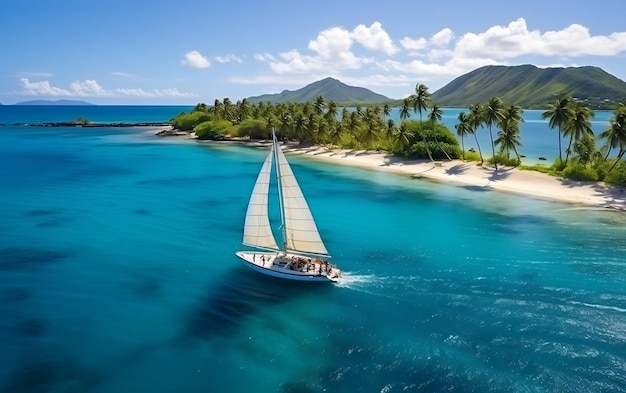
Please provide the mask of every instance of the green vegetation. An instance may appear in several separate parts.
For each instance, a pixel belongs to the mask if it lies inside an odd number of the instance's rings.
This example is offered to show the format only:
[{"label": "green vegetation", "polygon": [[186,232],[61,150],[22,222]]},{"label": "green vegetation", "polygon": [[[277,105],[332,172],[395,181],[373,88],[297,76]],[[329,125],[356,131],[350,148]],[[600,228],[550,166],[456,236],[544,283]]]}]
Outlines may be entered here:
[{"label": "green vegetation", "polygon": [[[497,165],[518,166],[522,169],[538,171],[575,180],[602,181],[612,184],[626,184],[626,164],[623,159],[626,152],[626,107],[620,104],[615,111],[615,116],[611,119],[609,128],[599,135],[600,140],[606,140],[606,144],[598,149],[596,140],[591,127],[591,120],[594,116],[593,110],[576,101],[570,96],[562,96],[548,106],[542,117],[549,120],[549,127],[558,131],[558,143],[559,157],[549,168],[543,165],[529,166],[521,166],[521,159],[516,147],[522,145],[518,126],[523,120],[521,107],[514,105],[506,107],[498,97],[493,97],[485,104],[469,105],[469,113],[461,112],[458,117],[459,122],[455,127],[463,145],[464,138],[475,135],[479,127],[487,127],[492,141],[492,157],[487,160],[497,168]],[[477,137],[476,138],[481,163],[485,163]],[[615,158],[609,157],[611,150],[618,150]],[[492,129],[497,128],[497,139],[493,139]],[[470,157],[462,150],[462,155],[467,160],[476,159]],[[563,139],[566,144],[564,160],[562,152]],[[511,152],[515,153],[515,157],[511,157]]]},{"label": "green vegetation", "polygon": [[[493,164],[497,171],[498,165],[513,166],[577,180],[602,181],[613,184],[626,184],[626,107],[620,104],[617,108],[608,128],[598,136],[605,143],[597,148],[590,121],[594,114],[593,110],[568,96],[559,97],[543,114],[543,118],[549,120],[549,127],[558,131],[559,158],[550,166],[520,166],[521,158],[517,148],[521,146],[520,125],[523,120],[521,106],[505,105],[499,97],[491,97],[487,102],[469,105],[468,112],[459,112],[456,136],[440,122],[443,113],[438,104],[433,104],[427,86],[418,83],[413,94],[403,99],[400,111],[401,123],[397,124],[388,117],[390,106],[356,106],[352,111],[344,106],[339,113],[339,106],[333,101],[327,102],[323,96],[318,96],[313,102],[272,104],[268,102],[251,103],[245,99],[234,104],[228,99],[216,100],[213,106],[198,104],[191,113],[182,113],[172,120],[174,127],[181,130],[194,130],[200,139],[244,138],[249,139],[270,139],[272,129],[276,130],[277,136],[284,141],[297,141],[302,145],[318,145],[345,149],[384,150],[393,155],[414,159],[445,160],[461,158],[467,161],[487,162]],[[491,156],[485,158],[476,134],[480,129],[489,131]],[[478,151],[465,151],[465,139],[474,137]],[[414,114],[419,114],[419,120],[409,120]]]},{"label": "green vegetation", "polygon": [[[461,158],[461,151],[457,139],[449,129],[440,123],[442,111],[438,106],[434,106],[424,121],[404,121],[398,127],[393,120],[386,118],[391,108],[376,106],[365,107],[357,106],[352,110],[345,108],[339,113],[337,104],[332,101],[328,102],[320,95],[314,102],[273,104],[262,102],[254,105],[245,99],[234,104],[228,99],[216,100],[213,106],[199,104],[189,113],[181,113],[171,121],[175,129],[189,131],[193,129],[200,139],[244,138],[251,139],[269,139],[274,128],[278,137],[283,140],[297,141],[303,145],[320,145],[348,149],[383,150],[399,156],[414,158],[444,159]],[[421,114],[430,106],[426,87],[422,85],[421,104],[416,103],[418,96],[412,98],[412,108]]]},{"label": "green vegetation", "polygon": [[[550,128],[557,128],[559,135],[559,156],[549,169],[549,173],[574,180],[597,181],[603,181],[610,184],[626,184],[626,164],[623,159],[626,149],[626,107],[621,104],[617,107],[607,129],[599,135],[600,140],[606,140],[606,144],[598,148],[596,144],[596,139],[593,133],[590,120],[595,115],[591,109],[576,102],[569,96],[562,96],[554,104],[550,104],[547,110],[542,115],[544,119],[549,119]],[[563,136],[568,142],[566,150],[565,160],[563,160],[561,141]],[[614,158],[610,158],[610,152],[615,149],[619,150]]]},{"label": "green vegetation", "polygon": [[464,108],[476,102],[486,102],[492,97],[500,97],[502,101],[516,104],[524,108],[545,108],[557,97],[564,95],[570,96],[587,107],[597,109],[614,109],[618,102],[626,102],[626,82],[619,79],[597,67],[539,68],[532,65],[520,66],[485,66],[457,78],[433,94],[432,99],[443,106]]}]

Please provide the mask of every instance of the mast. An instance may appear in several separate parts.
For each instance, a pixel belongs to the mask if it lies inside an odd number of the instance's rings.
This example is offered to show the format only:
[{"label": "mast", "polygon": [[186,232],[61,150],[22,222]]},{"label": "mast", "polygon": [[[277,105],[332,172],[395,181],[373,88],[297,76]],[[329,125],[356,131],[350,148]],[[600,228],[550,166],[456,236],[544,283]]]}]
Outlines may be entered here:
[{"label": "mast", "polygon": [[279,147],[277,141],[274,128],[272,129],[273,147],[273,151],[275,167],[276,171],[278,194],[278,198],[281,221],[281,225],[283,245],[282,249],[286,254],[287,246],[287,232],[285,222],[285,216],[283,196],[282,185],[282,181],[280,167],[278,157],[278,151]]},{"label": "mast", "polygon": [[286,253],[291,251],[296,253],[329,257],[328,252],[321,238],[313,217],[305,198],[292,170],[283,152],[280,148],[276,148],[276,158],[279,175],[280,195],[282,206],[281,213],[283,214],[282,219],[285,249]]}]

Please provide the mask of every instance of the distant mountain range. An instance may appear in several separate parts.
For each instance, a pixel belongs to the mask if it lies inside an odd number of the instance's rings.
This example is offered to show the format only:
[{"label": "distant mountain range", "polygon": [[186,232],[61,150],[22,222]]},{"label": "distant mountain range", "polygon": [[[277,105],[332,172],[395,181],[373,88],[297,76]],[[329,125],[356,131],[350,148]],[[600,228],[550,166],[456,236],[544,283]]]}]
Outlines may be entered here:
[{"label": "distant mountain range", "polygon": [[[545,108],[563,94],[568,94],[580,101],[587,102],[592,108],[607,109],[619,102],[626,103],[626,83],[612,75],[597,67],[540,68],[531,65],[519,66],[485,66],[457,78],[440,89],[431,93],[431,101],[443,107],[466,107],[478,103],[484,103],[494,96],[500,97],[506,105],[515,104],[525,108]],[[274,103],[293,102],[314,102],[318,96],[323,96],[326,101],[333,101],[341,106],[372,105],[381,105],[402,106],[402,100],[392,99],[362,87],[349,86],[333,78],[326,78],[294,91],[285,90],[279,94],[269,94],[247,98],[251,103],[268,102]]]},{"label": "distant mountain range", "polygon": [[597,67],[539,68],[532,65],[523,65],[519,66],[485,66],[457,78],[432,94],[430,99],[441,106],[454,107],[467,107],[473,104],[487,102],[491,97],[496,96],[501,98],[505,104],[515,104],[525,108],[544,108],[550,103],[554,102],[560,95],[567,94],[596,108],[608,107],[618,102],[626,103],[626,83],[612,75]]},{"label": "distant mountain range", "polygon": [[383,95],[375,93],[365,88],[346,85],[338,80],[329,77],[324,79],[310,84],[298,90],[293,91],[285,90],[278,94],[268,94],[247,98],[250,103],[269,102],[275,103],[294,102],[302,103],[307,102],[314,102],[318,96],[322,96],[327,101],[331,101],[346,106],[381,104],[392,101],[391,99]]},{"label": "distant mountain range", "polygon": [[95,105],[84,101],[70,100],[66,100],[60,99],[62,100],[54,100],[56,101],[48,100],[36,100],[20,102],[15,104],[16,105],[44,106],[74,106]]}]

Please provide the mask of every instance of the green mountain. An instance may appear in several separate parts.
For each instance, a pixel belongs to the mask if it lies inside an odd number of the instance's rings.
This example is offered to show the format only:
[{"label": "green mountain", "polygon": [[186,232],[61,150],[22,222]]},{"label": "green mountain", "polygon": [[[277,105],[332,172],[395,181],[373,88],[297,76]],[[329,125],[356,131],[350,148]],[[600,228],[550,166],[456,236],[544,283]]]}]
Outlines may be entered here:
[{"label": "green mountain", "polygon": [[371,105],[384,103],[392,101],[387,97],[373,92],[365,88],[346,85],[338,80],[329,77],[324,79],[310,84],[300,89],[293,91],[285,90],[278,94],[268,94],[247,98],[250,103],[270,102],[274,103],[295,102],[299,103],[314,102],[318,96],[324,97],[325,101],[333,101],[339,105],[347,106],[364,105]]},{"label": "green mountain", "polygon": [[431,98],[433,102],[446,107],[466,107],[478,103],[484,103],[494,96],[500,97],[505,104],[515,104],[525,108],[545,108],[548,104],[554,102],[561,94],[568,94],[580,101],[588,103],[592,108],[608,108],[619,102],[626,103],[626,83],[601,69],[597,67],[539,68],[532,65],[522,65],[520,66],[485,66],[457,78],[432,94]]}]

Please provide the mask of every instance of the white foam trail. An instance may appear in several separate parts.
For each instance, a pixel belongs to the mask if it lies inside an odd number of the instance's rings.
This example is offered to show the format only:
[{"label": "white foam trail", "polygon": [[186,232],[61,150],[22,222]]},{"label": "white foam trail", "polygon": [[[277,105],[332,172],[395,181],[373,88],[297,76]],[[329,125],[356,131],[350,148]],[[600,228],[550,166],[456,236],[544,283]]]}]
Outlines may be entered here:
[{"label": "white foam trail", "polygon": [[368,286],[374,284],[378,281],[375,275],[367,275],[351,274],[346,272],[342,272],[339,281],[335,283],[336,286],[344,288],[355,289],[361,287]]}]

